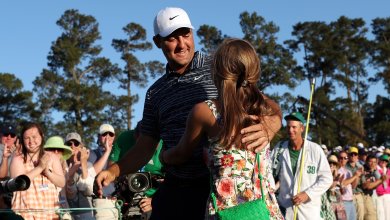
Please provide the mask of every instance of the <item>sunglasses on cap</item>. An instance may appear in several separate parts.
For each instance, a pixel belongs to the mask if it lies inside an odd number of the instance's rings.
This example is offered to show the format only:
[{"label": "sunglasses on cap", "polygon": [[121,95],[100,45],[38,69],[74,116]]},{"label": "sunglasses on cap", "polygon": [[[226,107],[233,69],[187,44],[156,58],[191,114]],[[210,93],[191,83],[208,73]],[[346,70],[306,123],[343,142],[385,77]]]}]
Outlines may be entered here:
[{"label": "sunglasses on cap", "polygon": [[114,135],[114,133],[110,132],[106,132],[100,135],[104,137],[108,135],[111,137],[115,136]]},{"label": "sunglasses on cap", "polygon": [[68,142],[64,144],[70,147],[73,145],[73,146],[77,147],[81,144],[77,141],[76,141],[70,140],[72,141],[68,141]]},{"label": "sunglasses on cap", "polygon": [[16,136],[16,134],[10,133],[3,133],[2,136],[6,137],[11,136],[11,138],[15,138]]},{"label": "sunglasses on cap", "polygon": [[339,159],[344,160],[348,160],[348,157],[339,157]]}]

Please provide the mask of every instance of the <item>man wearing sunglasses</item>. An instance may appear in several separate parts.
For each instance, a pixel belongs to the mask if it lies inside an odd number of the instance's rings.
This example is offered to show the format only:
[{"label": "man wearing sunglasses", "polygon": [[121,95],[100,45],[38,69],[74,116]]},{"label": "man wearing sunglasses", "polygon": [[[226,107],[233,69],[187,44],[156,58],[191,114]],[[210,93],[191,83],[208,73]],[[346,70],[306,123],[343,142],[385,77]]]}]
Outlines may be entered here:
[{"label": "man wearing sunglasses", "polygon": [[[355,187],[353,187],[353,198],[356,210],[356,214],[357,220],[363,220],[364,218],[364,212],[365,212],[363,196],[363,192],[361,179],[359,177],[359,179]],[[363,166],[359,162],[358,152],[359,152],[357,147],[351,146],[348,150],[348,155],[349,161],[346,166],[347,169],[351,171],[354,176],[359,169],[362,173],[363,171]]]},{"label": "man wearing sunglasses", "polygon": [[355,220],[356,218],[356,210],[353,201],[353,188],[355,188],[361,175],[362,175],[362,171],[358,169],[354,174],[348,169],[346,167],[349,158],[348,157],[348,153],[345,151],[341,151],[338,156],[340,163],[340,167],[337,173],[341,175],[345,178],[344,179],[341,184],[342,189],[343,193],[341,196],[346,212],[347,216],[347,220]]},{"label": "man wearing sunglasses", "polygon": [[[92,163],[95,170],[96,174],[100,172],[104,169],[106,169],[113,146],[115,138],[115,131],[112,125],[108,124],[102,124],[99,129],[97,140],[98,146],[98,148],[92,151],[91,152],[88,160]],[[107,197],[111,195],[115,190],[114,184],[109,185],[103,189],[103,196]]]},{"label": "man wearing sunglasses", "polygon": [[20,147],[19,142],[17,139],[16,131],[15,126],[8,124],[4,124],[1,129],[0,138],[0,178],[4,177],[9,176],[9,168],[10,162],[14,153],[15,152],[20,150]]}]

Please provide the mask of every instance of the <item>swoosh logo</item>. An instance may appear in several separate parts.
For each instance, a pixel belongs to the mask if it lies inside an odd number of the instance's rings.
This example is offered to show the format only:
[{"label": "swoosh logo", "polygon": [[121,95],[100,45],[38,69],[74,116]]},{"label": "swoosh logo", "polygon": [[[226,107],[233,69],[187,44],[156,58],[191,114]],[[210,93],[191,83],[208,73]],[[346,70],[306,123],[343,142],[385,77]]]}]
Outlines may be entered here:
[{"label": "swoosh logo", "polygon": [[204,76],[202,75],[194,77],[195,82],[196,81],[202,78]]},{"label": "swoosh logo", "polygon": [[180,15],[175,15],[177,16],[170,17],[169,20],[172,20],[179,16]]}]

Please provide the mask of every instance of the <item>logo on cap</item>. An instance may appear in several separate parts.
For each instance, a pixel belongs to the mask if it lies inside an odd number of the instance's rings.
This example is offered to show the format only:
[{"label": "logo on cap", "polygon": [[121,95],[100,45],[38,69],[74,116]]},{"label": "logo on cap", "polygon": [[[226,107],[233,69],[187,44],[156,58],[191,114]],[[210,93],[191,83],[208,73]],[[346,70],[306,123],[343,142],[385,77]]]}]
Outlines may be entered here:
[{"label": "logo on cap", "polygon": [[169,20],[173,20],[175,18],[179,16],[180,15],[175,15],[177,16],[170,17]]}]

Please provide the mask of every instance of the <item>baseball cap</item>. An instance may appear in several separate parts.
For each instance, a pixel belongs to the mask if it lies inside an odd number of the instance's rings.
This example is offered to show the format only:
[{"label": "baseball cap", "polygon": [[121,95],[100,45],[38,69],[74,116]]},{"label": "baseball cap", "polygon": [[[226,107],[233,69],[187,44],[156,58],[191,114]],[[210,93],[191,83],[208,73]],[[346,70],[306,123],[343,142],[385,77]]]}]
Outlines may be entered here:
[{"label": "baseball cap", "polygon": [[49,138],[48,138],[44,146],[44,149],[55,148],[61,149],[65,150],[63,152],[62,158],[65,160],[69,159],[71,157],[72,153],[72,149],[68,146],[64,145],[64,141],[62,137],[58,136],[53,136]]},{"label": "baseball cap", "polygon": [[384,152],[385,154],[389,154],[390,156],[390,149],[388,147]]},{"label": "baseball cap", "polygon": [[4,134],[16,134],[16,130],[15,126],[14,126],[10,124],[6,124],[2,126],[1,129],[1,133]]},{"label": "baseball cap", "polygon": [[155,36],[158,35],[165,37],[169,35],[176,30],[180,28],[188,28],[195,29],[192,25],[188,15],[183,9],[179,8],[172,7],[168,7],[159,11],[154,20],[154,32]]},{"label": "baseball cap", "polygon": [[379,160],[385,161],[389,162],[389,156],[385,154],[383,154],[383,155],[379,157]]},{"label": "baseball cap", "polygon": [[353,146],[352,146],[348,149],[348,153],[354,153],[358,154],[358,148],[357,148]]},{"label": "baseball cap", "polygon": [[292,112],[292,113],[284,117],[284,118],[286,121],[290,120],[299,121],[303,123],[304,125],[306,122],[306,121],[303,116],[300,112]]},{"label": "baseball cap", "polygon": [[357,146],[359,149],[365,148],[364,147],[363,143],[358,143]]},{"label": "baseball cap", "polygon": [[358,153],[360,155],[367,155],[368,153],[366,149],[364,148],[359,148]]},{"label": "baseball cap", "polygon": [[109,124],[102,124],[99,129],[99,134],[103,134],[107,132],[111,132],[115,134],[115,132],[113,126],[112,126]]},{"label": "baseball cap", "polygon": [[74,132],[69,133],[67,134],[65,139],[65,143],[71,140],[75,140],[82,144],[83,143],[81,139],[81,137],[78,133]]}]

